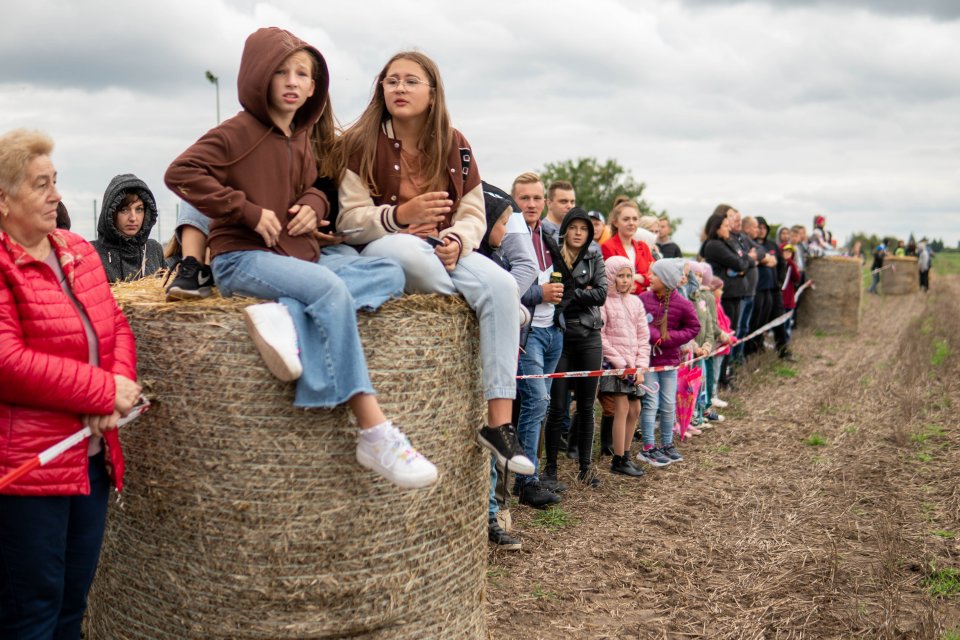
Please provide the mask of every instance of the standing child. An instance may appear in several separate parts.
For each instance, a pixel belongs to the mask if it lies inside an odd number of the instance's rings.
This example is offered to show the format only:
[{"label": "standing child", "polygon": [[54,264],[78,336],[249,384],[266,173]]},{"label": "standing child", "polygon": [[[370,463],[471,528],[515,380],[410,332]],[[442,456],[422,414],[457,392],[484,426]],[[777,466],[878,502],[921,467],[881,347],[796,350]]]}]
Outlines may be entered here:
[{"label": "standing child", "polygon": [[[790,244],[784,244],[781,248],[781,253],[786,266],[786,271],[785,278],[782,288],[783,304],[785,311],[792,311],[795,315],[795,310],[797,305],[796,298],[796,290],[800,285],[802,277],[800,270],[795,261],[795,253],[794,246]],[[793,317],[787,323],[787,341],[789,342],[792,333]]]},{"label": "standing child", "polygon": [[[650,278],[650,289],[641,295],[641,301],[652,320],[648,321],[651,345],[650,367],[670,366],[677,367],[681,360],[681,346],[685,345],[699,333],[700,325],[692,304],[676,291],[684,280],[685,259],[663,259],[652,264]],[[641,423],[643,448],[636,458],[658,468],[684,459],[673,443],[673,430],[676,412],[677,369],[667,371],[649,372],[645,375],[645,380],[656,382],[659,386],[659,393],[645,394],[642,400]],[[654,434],[658,410],[660,417],[660,448],[656,447]]]},{"label": "standing child", "polygon": [[[638,297],[632,294],[634,283],[633,267],[627,258],[620,256],[612,256],[605,261],[605,269],[608,283],[613,283],[614,293],[608,295],[601,312],[602,326],[601,333],[604,367],[613,369],[634,368],[645,368],[649,365],[650,347],[650,336],[646,319],[646,312]],[[640,413],[641,403],[638,385],[645,378],[640,371],[633,375],[616,377],[606,376],[600,379],[600,391],[612,397],[614,413],[612,431],[612,446],[614,454],[610,472],[635,477],[643,476],[644,472],[632,464],[630,450],[634,429]]]},{"label": "standing child", "polygon": [[519,346],[520,292],[511,276],[477,251],[487,228],[480,175],[468,140],[452,126],[437,65],[423,53],[412,51],[395,54],[379,72],[371,101],[354,126],[343,137],[347,166],[339,185],[340,210],[338,227],[364,229],[347,241],[362,248],[362,255],[395,259],[403,267],[407,291],[453,295],[460,293],[478,316],[484,393],[488,408],[487,425],[479,430],[479,443],[493,451],[501,465],[508,463],[511,470],[523,474],[534,474],[534,464],[524,455],[512,422],[512,404],[516,394],[516,371]]},{"label": "standing child", "polygon": [[310,137],[311,128],[328,106],[328,71],[321,53],[289,32],[269,27],[252,34],[245,43],[238,79],[239,98],[244,110],[207,133],[172,163],[165,176],[167,186],[212,220],[208,239],[214,276],[223,295],[239,294],[283,302],[259,304],[245,309],[247,328],[271,371],[282,380],[298,379],[295,406],[330,408],[347,403],[360,427],[357,461],[401,487],[417,489],[436,482],[437,468],[412,447],[404,434],[383,415],[371,384],[357,328],[356,309],[375,309],[402,290],[402,271],[389,260],[325,255],[322,265],[315,231],[328,209],[327,197],[313,186],[318,172]]}]

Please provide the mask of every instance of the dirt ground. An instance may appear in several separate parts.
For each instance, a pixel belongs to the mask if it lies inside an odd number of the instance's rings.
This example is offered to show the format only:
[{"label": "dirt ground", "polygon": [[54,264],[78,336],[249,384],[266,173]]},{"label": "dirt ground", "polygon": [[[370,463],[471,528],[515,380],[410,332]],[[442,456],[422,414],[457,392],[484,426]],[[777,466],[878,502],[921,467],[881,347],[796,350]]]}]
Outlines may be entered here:
[{"label": "dirt ground", "polygon": [[596,491],[573,484],[573,461],[562,460],[561,479],[572,485],[558,508],[543,512],[513,505],[513,532],[524,544],[521,552],[490,551],[486,594],[489,637],[526,640],[544,638],[884,638],[960,639],[960,417],[960,275],[934,279],[930,295],[865,298],[860,333],[855,337],[833,337],[802,329],[795,335],[794,350],[799,362],[787,365],[766,354],[751,361],[737,391],[727,394],[726,422],[679,446],[687,460],[636,479],[610,475],[606,457],[599,466],[604,485]]}]

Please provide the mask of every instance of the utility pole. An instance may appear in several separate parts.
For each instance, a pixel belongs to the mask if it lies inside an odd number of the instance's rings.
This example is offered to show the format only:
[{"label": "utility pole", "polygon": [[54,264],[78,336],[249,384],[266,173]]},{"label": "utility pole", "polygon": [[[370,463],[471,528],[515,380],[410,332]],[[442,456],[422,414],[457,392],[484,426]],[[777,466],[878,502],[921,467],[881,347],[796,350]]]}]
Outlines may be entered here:
[{"label": "utility pole", "polygon": [[218,76],[214,75],[209,69],[205,73],[207,80],[211,83],[215,85],[216,95],[216,119],[218,125],[220,122],[219,89],[219,80]]}]

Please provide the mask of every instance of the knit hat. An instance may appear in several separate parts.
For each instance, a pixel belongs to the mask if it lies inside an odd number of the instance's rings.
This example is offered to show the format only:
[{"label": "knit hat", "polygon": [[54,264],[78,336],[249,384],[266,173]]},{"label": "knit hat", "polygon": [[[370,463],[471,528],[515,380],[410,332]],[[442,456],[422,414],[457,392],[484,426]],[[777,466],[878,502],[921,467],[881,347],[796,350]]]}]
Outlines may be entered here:
[{"label": "knit hat", "polygon": [[667,290],[673,290],[677,288],[684,274],[684,265],[687,259],[679,258],[663,259],[654,262],[651,268],[653,273],[662,281]]},{"label": "knit hat", "polygon": [[718,277],[713,276],[709,283],[709,287],[711,291],[715,291],[722,288],[724,283],[722,279]]},{"label": "knit hat", "polygon": [[480,245],[480,252],[484,255],[489,256],[496,248],[489,246],[489,239],[490,233],[493,227],[509,206],[514,211],[520,211],[519,207],[510,195],[495,186],[483,181],[482,186],[485,207],[486,223],[486,229]]}]

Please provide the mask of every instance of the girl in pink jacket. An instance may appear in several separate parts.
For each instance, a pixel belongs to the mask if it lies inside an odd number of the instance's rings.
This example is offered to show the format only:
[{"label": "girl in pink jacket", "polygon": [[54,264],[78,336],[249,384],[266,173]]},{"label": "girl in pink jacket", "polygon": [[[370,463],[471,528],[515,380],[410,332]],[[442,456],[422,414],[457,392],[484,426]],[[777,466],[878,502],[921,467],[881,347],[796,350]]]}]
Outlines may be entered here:
[{"label": "girl in pink jacket", "polygon": [[[602,325],[601,334],[604,368],[614,369],[633,368],[644,368],[649,365],[650,341],[645,309],[637,296],[633,295],[634,271],[629,259],[619,256],[611,256],[605,263],[609,294],[601,310]],[[611,395],[614,405],[613,438],[614,455],[611,464],[611,472],[634,477],[642,476],[644,472],[633,464],[630,455],[630,446],[641,408],[640,393],[638,383],[643,381],[643,374],[639,372],[634,375],[606,376],[600,379],[600,392]]]}]

